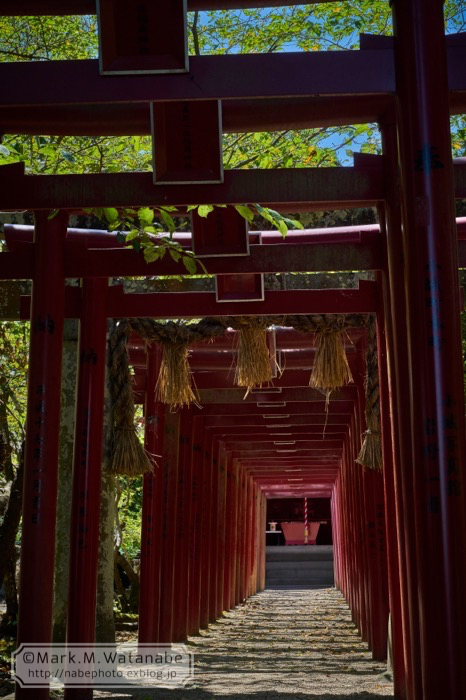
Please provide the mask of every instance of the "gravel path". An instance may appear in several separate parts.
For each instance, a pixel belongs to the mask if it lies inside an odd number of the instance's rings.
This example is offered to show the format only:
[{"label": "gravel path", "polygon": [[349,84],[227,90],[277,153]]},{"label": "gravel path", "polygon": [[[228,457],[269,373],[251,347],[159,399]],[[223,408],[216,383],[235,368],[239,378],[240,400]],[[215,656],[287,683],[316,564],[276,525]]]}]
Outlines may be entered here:
[{"label": "gravel path", "polygon": [[109,693],[95,692],[95,698],[162,700],[212,700],[217,697],[226,700],[304,700],[309,697],[318,700],[374,700],[384,697],[393,697],[392,684],[383,677],[385,665],[373,661],[367,647],[358,637],[347,605],[340,593],[334,589],[302,590],[276,590],[270,589],[256,595],[212,625],[198,637],[190,638],[188,646],[195,654],[195,681],[185,688],[173,690],[142,690],[129,694],[125,691]]}]

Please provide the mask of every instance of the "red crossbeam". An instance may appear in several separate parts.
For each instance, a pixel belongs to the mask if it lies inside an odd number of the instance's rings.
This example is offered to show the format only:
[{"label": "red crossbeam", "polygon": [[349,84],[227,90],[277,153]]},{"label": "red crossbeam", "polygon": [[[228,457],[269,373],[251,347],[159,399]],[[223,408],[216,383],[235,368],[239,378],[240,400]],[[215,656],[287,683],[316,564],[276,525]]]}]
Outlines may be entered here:
[{"label": "red crossbeam", "polygon": [[178,206],[193,204],[239,204],[259,202],[264,205],[286,204],[292,208],[297,204],[304,204],[311,210],[312,206],[334,208],[339,205],[360,207],[373,204],[383,199],[384,193],[382,168],[350,168],[336,167],[269,170],[232,170],[225,172],[224,184],[197,185],[194,193],[192,185],[165,185],[154,186],[151,173],[110,173],[71,175],[25,176],[5,172],[0,193],[0,206],[4,209],[81,209],[91,207],[162,206],[168,204]]},{"label": "red crossbeam", "polygon": [[[104,173],[100,174],[24,176],[11,171],[10,166],[6,166],[0,193],[0,208],[5,209],[66,209],[79,210],[90,207],[161,206],[168,204],[178,206],[193,204],[193,197],[196,204],[242,204],[249,202],[282,207],[286,205],[288,212],[297,206],[306,210],[348,207],[362,207],[376,204],[384,199],[385,193],[383,168],[377,162],[374,166],[264,170],[236,170],[226,171],[224,184],[196,185],[195,194],[191,185],[153,186],[151,173]],[[454,164],[455,186],[455,196],[459,199],[466,198],[466,163],[460,162]]]},{"label": "red crossbeam", "polygon": [[[246,313],[244,304],[231,302],[217,303],[214,294],[210,292],[127,294],[117,293],[121,290],[116,286],[112,291],[119,291],[108,295],[106,314],[110,318],[190,318],[228,316],[240,316]],[[353,314],[360,314],[375,312],[377,308],[377,285],[373,282],[362,282],[359,289],[266,291],[264,302],[247,302],[247,314],[252,315],[284,315],[334,313]],[[65,314],[67,318],[79,318],[81,314],[81,289],[67,287]],[[29,297],[24,298],[22,316],[26,319],[30,303]]]},{"label": "red crossbeam", "polygon": [[[1,11],[1,16],[60,16],[96,14],[96,0],[43,0],[38,7],[36,0],[2,0]],[[293,6],[333,2],[337,0],[188,0],[187,5],[188,11],[204,10],[224,10],[250,8]]]},{"label": "red crossbeam", "polygon": [[[18,106],[123,103],[177,100],[266,98],[291,96],[298,97],[318,95],[370,95],[391,94],[394,90],[394,63],[392,50],[377,49],[372,51],[348,51],[190,56],[189,73],[174,75],[138,76],[127,77],[116,75],[104,80],[99,73],[98,59],[56,61],[0,63],[0,81],[3,87],[0,105]],[[462,55],[461,48],[451,47],[450,60],[453,68]],[[450,89],[464,89],[464,79],[455,73],[456,83]]]},{"label": "red crossbeam", "polygon": [[[357,123],[370,123],[378,121],[387,110],[394,98],[389,95],[355,96],[288,98],[222,100],[222,124],[224,133],[232,133],[314,128],[326,126],[339,126]],[[147,103],[124,104],[36,106],[32,108],[6,106],[0,107],[0,116],[3,134],[72,135],[88,136],[107,135],[147,135],[152,133]],[[459,113],[464,103],[461,95],[452,92],[450,106],[451,113]]]},{"label": "red crossbeam", "polygon": [[[175,100],[267,98],[276,97],[339,96],[345,95],[368,96],[390,95],[395,92],[394,61],[392,48],[358,51],[339,51],[190,56],[190,73],[177,75],[157,75],[148,80],[143,76],[133,76],[129,82],[125,76],[112,76],[110,80],[101,78],[97,59],[80,60],[0,63],[0,81],[4,89],[0,97],[0,105],[18,106],[129,103]],[[465,49],[462,45],[448,47],[449,86],[451,91],[465,94],[466,78],[463,70]]]}]

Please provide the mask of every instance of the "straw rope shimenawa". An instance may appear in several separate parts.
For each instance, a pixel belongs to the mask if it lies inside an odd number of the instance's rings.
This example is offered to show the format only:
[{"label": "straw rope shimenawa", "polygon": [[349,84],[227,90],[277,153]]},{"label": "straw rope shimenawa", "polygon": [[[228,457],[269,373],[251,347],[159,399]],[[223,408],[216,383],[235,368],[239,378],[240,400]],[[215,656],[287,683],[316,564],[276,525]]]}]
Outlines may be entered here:
[{"label": "straw rope shimenawa", "polygon": [[113,415],[113,430],[110,459],[107,464],[107,471],[117,474],[124,474],[130,476],[135,476],[146,473],[152,470],[152,464],[137,436],[135,426],[135,407],[129,365],[129,359],[127,349],[128,340],[132,329],[127,321],[121,321],[114,330],[109,339],[109,362],[110,386]]},{"label": "straw rope shimenawa", "polygon": [[366,398],[366,402],[365,411],[367,428],[364,437],[363,443],[356,462],[368,468],[381,471],[383,463],[382,458],[381,426],[380,415],[380,399],[378,369],[377,345],[376,322],[375,317],[371,315],[368,321],[368,343],[366,361],[366,378],[365,382]]},{"label": "straw rope shimenawa", "polygon": [[[116,473],[138,475],[151,470],[151,463],[136,435],[134,424],[134,405],[127,347],[130,335],[133,331],[148,343],[157,342],[162,345],[162,358],[156,389],[158,400],[176,410],[199,400],[189,366],[189,348],[193,343],[211,340],[224,334],[227,328],[239,331],[235,376],[235,384],[249,389],[271,382],[273,377],[273,363],[267,343],[267,329],[274,324],[291,327],[303,333],[315,332],[318,339],[318,370],[314,370],[310,385],[326,391],[327,396],[332,389],[351,381],[351,375],[344,350],[342,334],[348,328],[364,327],[367,322],[367,315],[323,315],[272,317],[232,317],[206,318],[196,323],[178,322],[160,322],[146,318],[122,319],[116,326],[110,340],[110,379],[114,416],[114,436],[110,470]],[[329,363],[329,371],[324,368],[325,362]]]},{"label": "straw rope shimenawa", "polygon": [[321,326],[317,329],[316,334],[318,341],[318,345],[310,380],[310,386],[328,391],[334,390],[352,382],[353,378],[345,352],[344,339],[344,318],[338,317],[333,325],[326,323]]},{"label": "straw rope shimenawa", "polygon": [[235,375],[235,384],[240,387],[247,387],[247,394],[251,389],[271,382],[274,376],[273,365],[274,358],[271,357],[267,341],[267,322],[259,317],[239,317],[236,321],[236,326],[239,330],[239,342],[237,350],[237,355]]}]

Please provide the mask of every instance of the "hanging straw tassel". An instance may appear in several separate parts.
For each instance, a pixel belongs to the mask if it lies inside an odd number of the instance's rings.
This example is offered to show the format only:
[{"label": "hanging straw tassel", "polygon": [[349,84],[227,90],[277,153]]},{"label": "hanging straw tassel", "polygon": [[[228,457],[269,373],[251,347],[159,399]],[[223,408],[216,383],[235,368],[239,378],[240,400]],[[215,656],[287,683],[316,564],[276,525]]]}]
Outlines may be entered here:
[{"label": "hanging straw tassel", "polygon": [[239,330],[239,341],[235,373],[235,384],[240,387],[246,387],[248,391],[252,388],[262,386],[262,384],[271,382],[273,378],[273,372],[269,348],[267,344],[267,327],[259,319],[253,318],[246,318],[238,319],[237,323]]},{"label": "hanging straw tassel", "polygon": [[122,320],[116,328],[110,339],[110,377],[111,395],[113,406],[114,427],[110,458],[107,469],[111,473],[137,477],[148,472],[152,471],[152,464],[141,443],[136,433],[135,424],[135,410],[133,393],[131,383],[127,345],[131,329],[128,322]]},{"label": "hanging straw tassel", "polygon": [[366,406],[365,410],[367,429],[364,435],[363,443],[356,462],[368,468],[381,471],[383,463],[382,458],[381,428],[380,421],[380,402],[378,368],[376,327],[375,318],[370,316],[368,323],[367,371],[365,384],[366,394]]},{"label": "hanging straw tassel", "polygon": [[316,332],[318,340],[318,344],[309,386],[329,392],[332,390],[339,388],[353,381],[352,375],[345,352],[342,324],[338,326],[325,324],[319,327]]},{"label": "hanging straw tassel", "polygon": [[162,350],[162,357],[160,369],[156,387],[156,398],[163,403],[169,405],[174,410],[197,402],[198,398],[192,386],[192,375],[188,361],[189,353],[187,342],[173,341],[167,339],[163,341]]},{"label": "hanging straw tassel", "polygon": [[381,432],[368,428],[365,432],[362,446],[358,456],[355,461],[365,467],[379,471],[382,471],[382,465]]}]

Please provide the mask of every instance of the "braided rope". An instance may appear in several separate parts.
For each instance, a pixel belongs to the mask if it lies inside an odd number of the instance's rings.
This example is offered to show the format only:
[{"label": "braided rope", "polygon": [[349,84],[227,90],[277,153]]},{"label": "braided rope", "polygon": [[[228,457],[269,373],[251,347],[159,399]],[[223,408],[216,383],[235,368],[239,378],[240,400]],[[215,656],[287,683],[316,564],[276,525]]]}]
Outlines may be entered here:
[{"label": "braided rope", "polygon": [[111,450],[111,457],[107,468],[109,472],[120,474],[135,475],[143,474],[152,470],[152,464],[139,440],[135,430],[135,410],[134,397],[131,384],[131,379],[127,347],[131,329],[128,321],[124,320],[115,327],[109,339],[109,358],[110,388],[112,401],[114,426]]},{"label": "braided rope", "polygon": [[324,314],[326,315],[302,315],[278,317],[240,317],[206,318],[196,323],[177,322],[169,321],[164,323],[148,318],[123,319],[118,323],[110,340],[110,372],[116,420],[127,425],[127,417],[131,412],[131,400],[132,394],[130,385],[129,360],[127,352],[127,345],[131,331],[135,332],[143,339],[150,343],[157,342],[163,345],[187,347],[197,342],[204,342],[223,335],[228,327],[240,331],[252,327],[266,329],[274,324],[290,327],[302,333],[324,333],[328,331],[341,332],[348,329],[368,326],[368,316],[364,314],[336,315]]},{"label": "braided rope", "polygon": [[[368,315],[326,315],[251,317],[231,317],[205,318],[196,323],[178,322],[162,322],[147,318],[122,319],[116,326],[109,340],[110,362],[109,368],[115,428],[112,453],[109,470],[114,472],[135,475],[151,470],[151,463],[137,437],[134,426],[135,408],[131,380],[128,350],[128,343],[131,332],[135,332],[148,343],[157,342],[163,346],[163,359],[157,390],[160,400],[176,408],[196,401],[196,395],[191,386],[191,375],[188,362],[188,350],[190,345],[199,342],[206,342],[223,335],[228,328],[232,328],[255,339],[259,369],[252,367],[250,352],[239,352],[236,376],[238,385],[250,387],[270,381],[271,369],[265,337],[266,329],[273,325],[287,326],[303,333],[341,332],[350,328],[365,327],[368,322]],[[174,385],[178,370],[179,377],[178,385],[183,388],[177,391]]]},{"label": "braided rope", "polygon": [[366,378],[365,382],[366,404],[365,408],[366,422],[367,429],[364,435],[363,443],[356,462],[366,467],[377,470],[382,470],[382,450],[381,435],[380,402],[376,325],[375,316],[371,315],[367,326],[368,332],[368,343],[366,361]]}]

